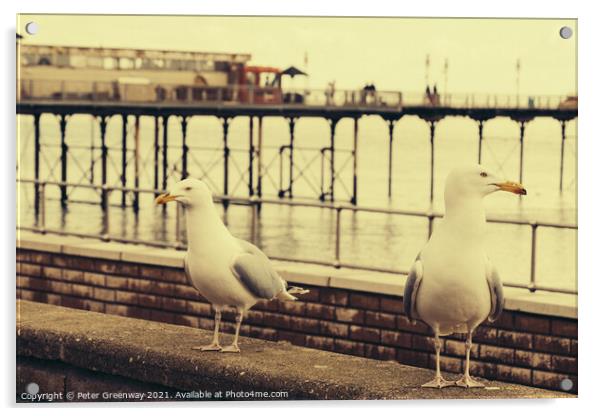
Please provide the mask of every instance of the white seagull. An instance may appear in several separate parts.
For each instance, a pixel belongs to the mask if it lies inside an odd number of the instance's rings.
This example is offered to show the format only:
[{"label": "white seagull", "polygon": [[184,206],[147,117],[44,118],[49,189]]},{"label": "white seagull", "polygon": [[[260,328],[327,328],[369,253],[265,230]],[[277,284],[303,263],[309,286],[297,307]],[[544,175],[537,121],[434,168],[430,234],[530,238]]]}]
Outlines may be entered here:
[{"label": "white seagull", "polygon": [[[405,314],[412,320],[421,320],[431,327],[435,336],[436,370],[435,378],[421,387],[443,388],[454,384],[464,387],[485,387],[469,375],[470,350],[472,345],[472,334],[476,327],[486,319],[493,321],[502,313],[504,300],[501,281],[497,272],[484,250],[486,220],[482,199],[487,195],[500,190],[522,195],[528,193],[521,184],[501,180],[479,165],[455,169],[448,175],[445,186],[445,216],[415,260],[407,279],[403,298]],[[452,333],[466,333],[466,357],[464,375],[455,383],[444,380],[440,371],[439,355],[442,344],[440,337]]]},{"label": "white seagull", "polygon": [[[233,237],[223,223],[214,205],[211,191],[201,180],[188,178],[175,184],[170,191],[157,197],[155,203],[162,204],[175,201],[183,206],[186,214],[188,248],[185,258],[185,272],[191,283],[212,305],[215,311],[215,326],[213,339],[210,345],[192,348],[204,351],[239,352],[238,340],[239,332],[244,313],[261,299],[297,300],[293,295],[308,293],[308,291],[297,287],[287,288],[287,284],[273,268],[267,256],[259,249],[249,242]],[[228,305],[237,309],[235,336],[232,345],[222,347],[219,343],[219,330],[222,309]]]}]

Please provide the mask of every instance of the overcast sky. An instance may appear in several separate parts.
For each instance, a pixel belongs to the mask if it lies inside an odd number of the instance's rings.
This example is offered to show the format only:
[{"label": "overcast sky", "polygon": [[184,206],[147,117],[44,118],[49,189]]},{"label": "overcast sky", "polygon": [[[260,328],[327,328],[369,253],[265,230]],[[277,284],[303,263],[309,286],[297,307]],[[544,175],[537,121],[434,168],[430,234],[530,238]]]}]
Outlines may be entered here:
[{"label": "overcast sky", "polygon": [[[426,54],[430,54],[430,82],[436,82],[441,92],[445,87],[443,72],[445,59],[449,61],[447,92],[456,92],[516,94],[516,59],[521,61],[520,94],[565,94],[576,93],[576,20],[355,18],[246,17],[140,16],[21,15],[16,30],[25,36],[24,42],[34,44],[70,45],[251,53],[253,64],[281,67],[295,65],[304,68],[304,54],[308,56],[309,87],[324,88],[329,81],[336,80],[337,89],[362,87],[366,82],[373,82],[379,90],[424,91]],[[570,40],[562,40],[558,32],[564,25],[572,27],[575,34]],[[35,36],[26,35],[24,25],[31,21],[38,23],[39,31]],[[304,81],[297,81],[300,87],[306,85]]]}]

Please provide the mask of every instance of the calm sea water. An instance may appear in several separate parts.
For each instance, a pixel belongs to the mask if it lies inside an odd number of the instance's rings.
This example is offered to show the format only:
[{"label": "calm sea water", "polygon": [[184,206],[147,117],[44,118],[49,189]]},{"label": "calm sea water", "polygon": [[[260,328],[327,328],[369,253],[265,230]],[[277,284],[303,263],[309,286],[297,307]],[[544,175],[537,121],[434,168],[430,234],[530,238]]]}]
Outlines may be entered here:
[{"label": "calm sea water", "polygon": [[[395,126],[393,152],[393,197],[387,198],[387,166],[388,132],[386,123],[378,117],[365,117],[360,120],[358,170],[358,204],[364,206],[420,210],[429,210],[429,133],[427,124],[416,117],[403,117]],[[576,121],[568,122],[565,149],[564,190],[559,192],[561,135],[558,121],[541,118],[528,123],[526,131],[523,181],[530,194],[522,199],[506,193],[496,193],[487,198],[486,207],[489,217],[544,221],[576,225]],[[342,218],[342,261],[389,268],[407,269],[427,238],[426,219],[381,214],[344,212]],[[332,261],[334,254],[334,212],[326,209],[263,205],[259,228],[259,243],[269,255]],[[476,122],[465,118],[447,118],[437,124],[435,151],[435,190],[434,211],[443,212],[443,189],[445,176],[455,165],[476,162],[478,141]],[[576,231],[541,227],[538,231],[537,262],[537,284],[576,289]],[[195,117],[189,123],[188,143],[191,147],[188,170],[192,176],[203,177],[216,194],[223,194],[222,130],[220,121],[214,117]],[[294,186],[295,197],[316,200],[320,183],[320,148],[329,145],[329,126],[325,120],[306,118],[297,122],[295,158],[297,177]],[[487,249],[505,281],[527,283],[530,270],[530,226],[489,224]],[[142,194],[140,214],[135,215],[130,208],[111,207],[111,234],[151,241],[175,241],[175,208],[170,206],[165,212],[152,204],[152,196]],[[91,144],[100,145],[98,124],[89,116],[77,115],[70,118],[67,129],[67,142],[70,146],[68,182],[90,183],[91,158],[94,162],[94,183],[100,184],[100,151],[90,151]],[[500,117],[485,123],[482,164],[510,180],[518,180],[519,164],[518,124]],[[97,204],[71,203],[65,211],[58,204],[58,188],[48,187],[47,227],[99,234],[102,226],[102,213]],[[263,185],[264,197],[276,197],[279,180],[278,146],[288,144],[288,124],[283,118],[265,118],[263,129],[265,175]],[[229,142],[231,148],[230,190],[233,195],[248,196],[247,180],[249,129],[248,118],[241,117],[233,120],[230,127]],[[335,190],[336,199],[349,201],[352,186],[352,164],[349,151],[352,147],[353,125],[352,120],[341,120],[336,129],[336,163],[339,174]],[[42,141],[41,178],[60,180],[58,118],[45,114],[41,121]],[[140,187],[152,188],[154,119],[142,117],[140,133]],[[33,126],[31,116],[19,116],[18,173],[21,178],[33,178]],[[109,147],[109,185],[120,185],[121,117],[115,117],[109,122],[107,140]],[[169,185],[180,179],[181,133],[179,121],[172,116],[169,125]],[[251,216],[248,207],[232,206],[225,213],[220,204],[224,219],[235,235],[248,239]],[[21,185],[19,189],[18,222],[23,225],[34,225],[32,185]],[[99,195],[90,190],[72,189],[69,196],[74,201],[99,201]],[[130,118],[129,147],[133,148],[133,119]],[[128,185],[133,186],[133,165],[128,166]],[[122,196],[117,192],[111,198],[112,204],[119,204]],[[285,162],[285,185],[288,168]]]}]

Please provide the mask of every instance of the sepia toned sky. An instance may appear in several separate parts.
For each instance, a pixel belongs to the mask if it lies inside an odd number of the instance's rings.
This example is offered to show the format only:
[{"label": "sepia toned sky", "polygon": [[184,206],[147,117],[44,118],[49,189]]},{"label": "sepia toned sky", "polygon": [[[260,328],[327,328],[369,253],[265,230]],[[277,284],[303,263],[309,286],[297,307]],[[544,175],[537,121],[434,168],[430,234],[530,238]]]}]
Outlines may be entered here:
[{"label": "sepia toned sky", "polygon": [[[25,36],[24,43],[104,47],[119,47],[248,53],[252,54],[252,64],[282,67],[294,65],[304,69],[304,54],[308,56],[309,80],[295,79],[296,87],[324,88],[328,82],[335,80],[337,89],[360,88],[366,83],[374,83],[378,89],[411,92],[423,91],[425,87],[425,64],[427,53],[430,57],[430,83],[436,82],[440,91],[445,91],[444,62],[448,60],[447,92],[516,94],[516,59],[520,59],[520,93],[532,95],[559,95],[576,93],[577,20],[461,19],[281,17],[130,16],[38,15],[22,15],[18,18],[17,31]],[[39,26],[39,33],[33,36],[25,34],[24,25],[34,20]],[[570,26],[575,34],[566,41],[559,36],[561,26]]]}]

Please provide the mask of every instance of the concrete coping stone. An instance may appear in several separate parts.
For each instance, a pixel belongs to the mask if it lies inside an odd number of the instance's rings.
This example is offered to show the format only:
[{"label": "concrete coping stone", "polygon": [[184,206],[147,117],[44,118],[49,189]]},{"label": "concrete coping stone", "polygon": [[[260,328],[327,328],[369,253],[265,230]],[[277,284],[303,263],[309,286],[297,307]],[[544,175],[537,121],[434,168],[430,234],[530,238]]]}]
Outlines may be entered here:
[{"label": "concrete coping stone", "polygon": [[[40,234],[31,232],[19,232],[17,239],[18,248],[106,259],[177,268],[183,268],[185,252],[180,250],[149,247],[138,245],[99,241],[94,239]],[[398,274],[340,268],[274,260],[275,267],[285,280],[291,283],[343,289],[395,296],[403,296],[406,277]],[[505,310],[519,311],[550,316],[576,319],[578,315],[578,304],[576,295],[543,291],[531,292],[525,289],[505,287],[504,291],[506,300]]]},{"label": "concrete coping stone", "polygon": [[[433,371],[400,364],[393,361],[380,361],[292,345],[286,342],[275,342],[243,337],[240,341],[241,354],[195,351],[192,347],[209,343],[212,336],[212,331],[92,312],[27,301],[17,301],[17,356],[60,362],[88,370],[121,376],[148,383],[153,383],[184,391],[213,390],[229,390],[273,392],[288,392],[288,399],[414,399],[543,398],[576,397],[565,393],[488,380],[484,389],[467,389],[455,386],[444,389],[424,389],[419,386],[433,377]],[[222,345],[230,342],[232,335],[222,334]],[[459,378],[458,374],[444,374],[449,379]]]}]

